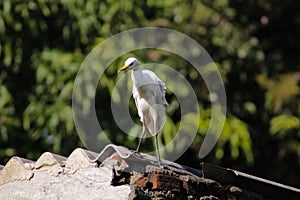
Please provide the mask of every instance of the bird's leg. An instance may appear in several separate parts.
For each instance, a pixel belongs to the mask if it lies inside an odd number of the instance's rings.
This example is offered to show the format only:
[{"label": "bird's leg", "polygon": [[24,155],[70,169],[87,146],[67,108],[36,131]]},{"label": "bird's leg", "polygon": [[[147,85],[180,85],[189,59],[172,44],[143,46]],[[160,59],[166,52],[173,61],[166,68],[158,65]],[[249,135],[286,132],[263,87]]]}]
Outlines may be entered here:
[{"label": "bird's leg", "polygon": [[145,127],[144,123],[142,123],[143,125],[141,137],[140,137],[138,145],[136,150],[135,153],[139,153],[139,149],[141,144],[146,131],[146,127]]},{"label": "bird's leg", "polygon": [[162,167],[161,162],[160,153],[159,153],[158,138],[158,134],[156,134],[155,137],[156,152],[157,154],[157,160],[159,167]]}]

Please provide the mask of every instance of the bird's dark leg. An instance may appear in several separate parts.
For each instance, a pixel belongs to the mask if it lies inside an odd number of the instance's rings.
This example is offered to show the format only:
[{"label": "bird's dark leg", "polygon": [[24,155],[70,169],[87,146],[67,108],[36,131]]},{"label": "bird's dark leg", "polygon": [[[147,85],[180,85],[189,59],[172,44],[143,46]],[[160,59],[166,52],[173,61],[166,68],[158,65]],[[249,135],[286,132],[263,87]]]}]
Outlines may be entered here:
[{"label": "bird's dark leg", "polygon": [[139,153],[140,146],[141,144],[146,131],[146,129],[144,123],[143,124],[142,133],[138,144],[137,148],[135,152],[138,153]]},{"label": "bird's dark leg", "polygon": [[161,160],[159,151],[158,140],[158,135],[159,134],[155,135],[155,142],[156,148],[157,158],[158,164],[161,168],[162,167],[161,162]]}]

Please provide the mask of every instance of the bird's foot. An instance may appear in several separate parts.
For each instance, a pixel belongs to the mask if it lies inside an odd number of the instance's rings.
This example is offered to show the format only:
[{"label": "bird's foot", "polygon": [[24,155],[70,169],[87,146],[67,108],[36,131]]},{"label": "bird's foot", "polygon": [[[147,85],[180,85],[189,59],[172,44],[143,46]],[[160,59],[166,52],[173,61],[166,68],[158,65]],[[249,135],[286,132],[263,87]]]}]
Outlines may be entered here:
[{"label": "bird's foot", "polygon": [[132,152],[136,155],[140,155],[140,152],[136,150]]},{"label": "bird's foot", "polygon": [[139,151],[135,150],[134,152],[133,150],[133,155],[139,157],[141,156],[141,153]]},{"label": "bird's foot", "polygon": [[162,169],[169,169],[168,165],[163,164],[160,162],[158,162],[158,166]]}]

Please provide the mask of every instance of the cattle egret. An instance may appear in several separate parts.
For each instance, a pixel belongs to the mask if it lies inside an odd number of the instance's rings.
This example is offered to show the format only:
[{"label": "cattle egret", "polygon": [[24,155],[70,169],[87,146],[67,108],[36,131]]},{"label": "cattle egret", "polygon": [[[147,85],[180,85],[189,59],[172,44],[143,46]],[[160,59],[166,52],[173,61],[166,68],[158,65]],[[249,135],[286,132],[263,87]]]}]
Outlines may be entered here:
[{"label": "cattle egret", "polygon": [[166,88],[165,84],[158,78],[156,74],[149,70],[142,70],[140,64],[138,60],[132,57],[130,57],[125,61],[125,65],[117,71],[119,72],[127,70],[131,70],[131,77],[133,84],[132,92],[138,112],[138,114],[143,125],[142,132],[136,151],[139,154],[139,149],[145,133],[146,129],[147,128],[151,135],[155,137],[155,142],[157,157],[158,165],[161,166],[161,160],[159,151],[158,140],[158,136],[161,132],[166,119],[166,107],[168,104],[165,98]]}]

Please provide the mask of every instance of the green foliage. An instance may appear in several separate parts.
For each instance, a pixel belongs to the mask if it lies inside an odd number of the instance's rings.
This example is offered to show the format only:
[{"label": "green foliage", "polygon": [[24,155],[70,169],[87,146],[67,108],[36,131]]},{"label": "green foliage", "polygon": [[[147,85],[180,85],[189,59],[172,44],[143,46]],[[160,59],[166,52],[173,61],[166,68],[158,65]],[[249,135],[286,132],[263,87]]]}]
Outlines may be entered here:
[{"label": "green foliage", "polygon": [[[225,145],[230,144],[230,155],[232,159],[237,159],[240,157],[240,153],[244,154],[246,160],[248,164],[253,164],[254,158],[251,139],[249,129],[247,124],[234,116],[227,116],[223,129],[221,136],[217,144],[215,152],[215,156],[219,161],[225,156],[224,150],[226,149]],[[199,133],[204,137],[206,133],[210,123],[211,117],[211,109],[202,110],[199,125]]]},{"label": "green foliage", "polygon": [[249,164],[253,164],[254,160],[254,157],[252,147],[252,143],[251,141],[249,129],[246,123],[242,121],[235,117],[228,117],[225,122],[222,135],[218,144],[218,147],[216,153],[216,157],[220,159],[223,157],[224,153],[224,142],[229,142],[231,151],[231,156],[233,159],[237,159],[240,155],[240,151],[241,152],[245,155],[246,160]]},{"label": "green foliage", "polygon": [[299,130],[300,128],[300,118],[295,116],[288,115],[284,115],[284,114],[272,118],[270,123],[270,133],[273,134],[286,134],[290,132],[288,131],[295,130]]},{"label": "green foliage", "polygon": [[14,130],[12,129],[15,128],[19,126],[19,120],[14,118],[15,114],[15,110],[12,103],[12,96],[4,85],[0,84],[0,130],[0,137],[2,142],[7,142],[9,136],[9,132]]},{"label": "green foliage", "polygon": [[[284,153],[282,154],[295,153],[299,158],[300,154],[300,143],[294,138],[299,138],[300,136],[300,118],[289,114],[281,114],[283,115],[276,116],[271,119],[270,124],[270,133],[279,140],[282,141],[284,147],[285,148],[281,147],[281,151]],[[297,162],[300,164],[300,161]]]},{"label": "green foliage", "polygon": [[293,98],[300,94],[298,93],[300,92],[300,88],[298,85],[298,83],[300,79],[299,77],[300,73],[289,73],[291,74],[286,74],[282,75],[274,80],[267,79],[265,75],[259,75],[257,78],[258,83],[265,89],[267,90],[266,95],[266,106],[269,108],[274,109],[272,110],[277,111],[283,106],[281,105],[286,104],[290,102],[292,97]]},{"label": "green foliage", "polygon": [[[45,50],[34,58],[33,64],[36,68],[36,83],[34,88],[34,91],[30,97],[30,103],[25,109],[23,115],[23,126],[24,130],[32,133],[31,137],[34,140],[44,137],[48,138],[47,143],[53,143],[53,152],[60,152],[62,139],[67,140],[69,135],[74,133],[74,125],[71,104],[71,99],[74,79],[80,64],[82,57],[80,52],[69,53],[65,53],[54,49],[50,51]],[[49,138],[54,138],[53,140]]]},{"label": "green foliage", "polygon": [[[178,0],[158,1],[149,0],[145,1],[90,0],[86,1],[55,1],[33,0],[25,1],[0,1],[0,158],[6,162],[9,157],[16,154],[32,159],[38,157],[43,151],[52,151],[65,155],[81,144],[75,130],[71,108],[72,104],[71,100],[74,81],[80,65],[89,52],[98,44],[110,36],[128,29],[146,26],[166,27],[185,33],[200,43],[209,53],[215,61],[225,83],[228,105],[226,119],[221,137],[214,150],[208,157],[209,161],[229,166],[234,164],[242,168],[252,165],[253,169],[267,176],[278,175],[284,177],[289,169],[300,167],[299,123],[300,108],[299,99],[299,44],[295,44],[299,33],[294,27],[299,27],[299,15],[291,15],[292,12],[298,13],[299,4],[293,1],[287,2],[283,8],[277,1],[232,1],[228,0],[206,1],[182,1]],[[189,81],[196,93],[199,101],[200,116],[187,115],[185,120],[190,121],[185,127],[186,133],[199,120],[198,134],[190,148],[195,152],[198,151],[209,125],[211,116],[210,96],[202,78],[189,63],[177,56],[160,50],[147,49],[130,52],[116,60],[105,72],[99,81],[96,97],[96,108],[99,115],[99,120],[109,138],[114,142],[132,148],[136,148],[136,140],[133,136],[140,134],[140,128],[132,128],[129,135],[122,133],[113,121],[110,111],[110,101],[122,102],[122,94],[119,90],[111,97],[117,78],[116,72],[118,67],[122,65],[126,57],[134,55],[144,62],[155,62],[171,66],[178,71]],[[180,125],[180,104],[169,88],[167,95],[169,104],[167,120],[161,136],[160,145],[170,144]],[[79,93],[75,95],[76,99],[83,100],[94,95],[95,88],[87,83]],[[140,123],[132,99],[129,106],[135,123]],[[118,47],[112,47],[101,53],[108,58]],[[100,69],[96,60],[91,67],[95,73]],[[196,166],[198,159],[182,160]],[[83,78],[88,80],[95,74],[85,73]],[[278,169],[272,171],[264,167],[277,165]],[[295,163],[283,162],[291,158],[298,159]],[[180,95],[185,96],[188,90],[182,88]],[[177,84],[170,80],[166,85],[170,87]],[[153,149],[152,145],[145,145],[145,151]],[[90,106],[88,100],[84,105],[87,111]],[[168,152],[178,147],[170,146]],[[296,179],[292,184],[299,184]],[[127,80],[128,88],[131,80]]]}]

